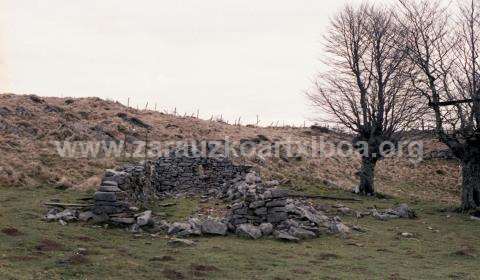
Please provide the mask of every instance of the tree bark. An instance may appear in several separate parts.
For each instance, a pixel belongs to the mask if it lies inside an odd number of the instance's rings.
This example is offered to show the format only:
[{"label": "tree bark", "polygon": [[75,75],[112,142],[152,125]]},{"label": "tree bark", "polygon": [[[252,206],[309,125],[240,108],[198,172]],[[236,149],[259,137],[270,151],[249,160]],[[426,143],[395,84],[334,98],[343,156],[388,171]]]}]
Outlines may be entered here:
[{"label": "tree bark", "polygon": [[375,169],[376,161],[370,157],[362,157],[362,165],[360,173],[360,183],[358,191],[359,191],[359,194],[364,195],[370,196],[374,194],[375,190],[374,185],[374,173]]},{"label": "tree bark", "polygon": [[462,161],[462,175],[463,177],[462,182],[462,205],[461,207],[463,211],[467,211],[475,209],[480,207],[480,157],[474,157],[476,158],[471,158],[467,161]]}]

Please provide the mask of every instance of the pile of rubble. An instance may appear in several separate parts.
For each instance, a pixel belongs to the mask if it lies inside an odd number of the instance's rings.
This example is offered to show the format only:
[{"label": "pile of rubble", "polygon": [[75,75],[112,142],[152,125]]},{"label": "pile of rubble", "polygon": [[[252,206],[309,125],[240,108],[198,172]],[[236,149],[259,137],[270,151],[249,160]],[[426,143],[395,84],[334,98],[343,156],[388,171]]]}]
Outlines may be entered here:
[{"label": "pile of rubble", "polygon": [[[255,239],[267,236],[273,236],[278,239],[293,241],[318,237],[323,234],[340,234],[344,236],[350,234],[350,228],[344,224],[338,216],[330,217],[304,200],[292,198],[289,192],[278,188],[279,181],[264,182],[249,166],[236,166],[226,159],[180,157],[171,159],[161,158],[153,162],[147,162],[137,165],[127,165],[114,170],[106,170],[101,185],[93,196],[93,202],[81,211],[68,209],[61,212],[58,208],[51,209],[45,218],[49,221],[58,220],[62,223],[78,220],[112,224],[129,228],[133,232],[138,232],[144,229],[151,231],[164,231],[169,235],[180,237],[204,235],[223,235],[232,234]],[[169,223],[154,216],[151,211],[138,211],[143,202],[181,194],[195,194],[218,198],[229,204],[229,214],[220,218],[203,218],[193,217],[184,222]],[[386,219],[391,218],[397,213],[399,217],[413,217],[407,206],[397,212],[393,210],[388,213],[379,213],[374,209],[371,214],[377,218]]]}]

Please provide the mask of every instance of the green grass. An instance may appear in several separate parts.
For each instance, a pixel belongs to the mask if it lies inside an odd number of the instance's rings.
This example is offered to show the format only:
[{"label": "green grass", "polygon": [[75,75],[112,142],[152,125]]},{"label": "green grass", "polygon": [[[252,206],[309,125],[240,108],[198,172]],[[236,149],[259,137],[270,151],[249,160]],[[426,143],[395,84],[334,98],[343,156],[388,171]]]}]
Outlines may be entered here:
[{"label": "green grass", "polygon": [[[317,239],[294,244],[265,239],[252,241],[234,237],[194,238],[198,241],[196,246],[179,248],[168,246],[166,237],[149,235],[135,236],[121,229],[94,227],[88,224],[74,223],[64,226],[57,223],[46,223],[40,220],[45,211],[41,203],[55,197],[71,203],[86,194],[70,191],[58,191],[51,188],[32,189],[0,188],[0,231],[10,227],[19,230],[23,234],[14,237],[0,232],[0,279],[310,279],[480,279],[480,222],[471,221],[468,216],[442,212],[446,205],[433,205],[429,203],[407,201],[420,214],[417,220],[395,220],[384,222],[368,217],[357,220],[349,216],[343,219],[348,224],[357,224],[368,230],[366,234],[354,234],[349,240],[334,236],[323,236]],[[198,200],[180,199],[175,205],[157,210],[165,213],[169,219],[177,219],[190,215],[199,205]],[[373,198],[345,204],[354,209],[365,209],[374,205],[383,209],[402,200],[397,199],[383,200]],[[51,251],[41,250],[38,246],[42,240],[56,241],[60,246]],[[67,262],[78,248],[88,249],[86,257],[76,262]],[[399,236],[401,232],[413,233],[415,238],[407,239]],[[336,204],[336,201],[314,201],[320,203]],[[153,257],[160,257],[160,260],[152,261]],[[455,253],[466,248],[463,254]],[[172,258],[161,260],[165,255]]]}]

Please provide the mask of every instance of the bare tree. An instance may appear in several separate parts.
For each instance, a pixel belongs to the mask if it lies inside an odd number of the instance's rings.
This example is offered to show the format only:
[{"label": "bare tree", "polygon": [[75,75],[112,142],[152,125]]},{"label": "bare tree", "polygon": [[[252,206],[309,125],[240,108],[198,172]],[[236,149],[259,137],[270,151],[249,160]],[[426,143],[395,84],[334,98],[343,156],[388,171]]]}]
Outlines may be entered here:
[{"label": "bare tree", "polygon": [[316,106],[327,116],[327,121],[335,122],[356,134],[355,143],[362,143],[360,151],[362,156],[362,165],[360,173],[359,193],[371,196],[374,192],[374,173],[376,164],[382,157],[386,149],[393,147],[381,145],[386,141],[396,142],[398,138],[398,133],[408,128],[417,120],[419,109],[411,91],[408,74],[412,69],[411,65],[406,58],[403,30],[396,20],[394,13],[390,9],[365,3],[358,7],[346,6],[331,20],[329,32],[325,37],[325,48],[327,55],[324,65],[327,70],[319,74],[315,92],[307,94],[311,101]]},{"label": "bare tree", "polygon": [[400,16],[406,31],[406,42],[409,60],[416,65],[416,71],[412,72],[411,80],[417,92],[424,96],[428,103],[434,116],[436,132],[440,140],[450,148],[453,153],[462,163],[463,184],[462,189],[462,209],[466,211],[480,207],[480,91],[480,2],[473,0],[461,2],[456,8],[441,1],[424,0],[420,1],[399,0],[402,12]]}]

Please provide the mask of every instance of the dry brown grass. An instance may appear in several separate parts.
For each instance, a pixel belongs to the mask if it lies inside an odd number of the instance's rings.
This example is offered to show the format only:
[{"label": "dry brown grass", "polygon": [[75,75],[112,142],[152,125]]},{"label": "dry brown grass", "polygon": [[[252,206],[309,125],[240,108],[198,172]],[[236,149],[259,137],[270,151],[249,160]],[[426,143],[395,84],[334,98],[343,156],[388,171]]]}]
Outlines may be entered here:
[{"label": "dry brown grass", "polygon": [[[122,119],[119,114],[124,113],[151,125],[150,140],[159,140],[163,141],[195,139],[223,139],[227,137],[231,140],[250,139],[262,135],[271,140],[301,140],[308,141],[312,135],[325,137],[328,141],[336,143],[342,140],[339,136],[312,131],[308,128],[270,128],[228,125],[222,122],[203,120],[191,117],[182,117],[151,111],[145,111],[128,108],[119,103],[93,98],[70,99],[47,97],[38,100],[25,95],[0,94],[0,185],[9,186],[27,186],[55,185],[61,180],[71,182],[77,189],[87,189],[96,186],[104,169],[113,167],[121,163],[122,159],[74,159],[60,158],[51,144],[52,140],[90,141],[95,140],[124,140],[126,131],[129,140],[145,140],[145,130]],[[381,162],[377,171],[377,184],[379,191],[388,194],[409,196],[413,193],[422,199],[454,202],[458,201],[458,167],[455,162],[437,161],[425,162],[415,166],[404,159],[390,159]],[[332,157],[324,159],[313,159],[305,158],[287,161],[276,158],[263,161],[256,158],[238,158],[237,162],[254,164],[265,177],[287,178],[292,180],[292,186],[301,185],[304,179],[330,182],[343,188],[352,188],[356,183],[356,173],[360,163],[357,158]],[[427,145],[429,149],[442,148],[441,144],[434,141],[428,141]],[[415,187],[415,192],[410,191]]]}]

